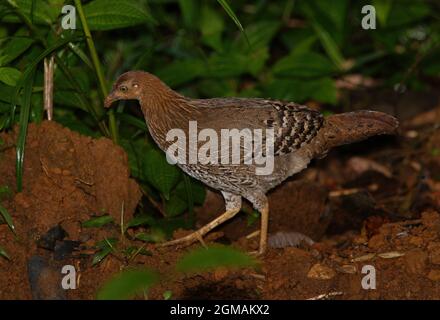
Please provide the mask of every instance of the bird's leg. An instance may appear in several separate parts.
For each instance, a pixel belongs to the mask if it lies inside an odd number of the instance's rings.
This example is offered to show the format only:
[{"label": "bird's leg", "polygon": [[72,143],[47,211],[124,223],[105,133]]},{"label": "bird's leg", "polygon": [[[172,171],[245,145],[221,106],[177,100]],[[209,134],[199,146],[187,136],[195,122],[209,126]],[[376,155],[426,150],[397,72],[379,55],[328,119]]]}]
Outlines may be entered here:
[{"label": "bird's leg", "polygon": [[266,203],[261,211],[261,224],[260,239],[259,252],[257,252],[261,255],[264,254],[267,248],[268,229],[269,211],[269,206],[267,200]]},{"label": "bird's leg", "polygon": [[260,233],[259,231],[260,237],[259,250],[254,254],[263,255],[267,248],[268,227],[269,213],[269,206],[267,197],[262,193],[257,193],[249,196],[247,198],[253,205],[255,209],[259,211],[261,216],[261,222]]},{"label": "bird's leg", "polygon": [[190,245],[192,243],[198,240],[204,245],[203,236],[213,229],[219,225],[235,216],[239,212],[241,208],[241,197],[231,194],[224,192],[222,192],[225,199],[226,207],[226,211],[221,215],[209,223],[202,227],[198,230],[184,237],[174,240],[159,244],[160,247],[169,246],[180,244]]}]

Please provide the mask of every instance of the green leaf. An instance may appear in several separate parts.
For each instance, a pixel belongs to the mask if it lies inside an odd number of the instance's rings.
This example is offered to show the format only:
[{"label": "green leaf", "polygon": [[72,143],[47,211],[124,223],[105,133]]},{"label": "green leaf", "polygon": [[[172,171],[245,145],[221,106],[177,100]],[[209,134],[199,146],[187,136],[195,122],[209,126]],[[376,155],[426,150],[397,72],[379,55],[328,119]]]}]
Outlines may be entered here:
[{"label": "green leaf", "polygon": [[238,52],[230,52],[226,53],[221,54],[215,53],[208,58],[208,64],[206,72],[206,76],[216,78],[235,77],[246,73],[247,69],[248,58],[247,55],[242,54]]},{"label": "green leaf", "polygon": [[430,14],[431,10],[429,6],[425,2],[421,1],[411,1],[407,2],[397,1],[393,3],[392,10],[389,11],[387,22],[387,28],[394,28],[402,26],[413,22],[418,21]]},{"label": "green leaf", "polygon": [[7,210],[0,204],[0,213],[3,218],[9,227],[11,231],[15,234],[15,226],[13,222],[12,218]]},{"label": "green leaf", "polygon": [[[51,25],[56,19],[61,12],[62,5],[63,5],[62,1],[51,1],[49,4],[47,1],[19,0],[8,1],[14,4],[14,7],[18,8],[32,23],[39,24]],[[3,22],[21,23],[22,21],[16,14],[11,14],[4,17]]]},{"label": "green leaf", "polygon": [[198,1],[192,0],[181,0],[177,1],[179,2],[180,9],[182,13],[184,24],[187,28],[191,29],[196,27],[198,22],[199,11],[199,7],[200,3]]},{"label": "green leaf", "polygon": [[101,241],[97,244],[97,246],[100,250],[94,256],[92,262],[92,266],[93,266],[99,263],[114,250],[114,246],[118,243],[117,239],[111,238],[109,239],[105,239]]},{"label": "green leaf", "polygon": [[128,0],[94,0],[84,6],[84,10],[87,21],[91,30],[109,30],[123,28],[142,24],[153,21],[153,19],[140,2]]},{"label": "green leaf", "polygon": [[158,275],[154,272],[145,268],[146,269],[128,270],[121,272],[103,286],[99,291],[97,295],[97,300],[122,300],[129,299],[135,296],[136,294],[141,293],[147,290],[158,281]]},{"label": "green leaf", "polygon": [[172,291],[168,290],[164,292],[163,295],[164,300],[170,300],[172,297]]},{"label": "green leaf", "polygon": [[14,68],[8,67],[0,67],[0,81],[10,86],[15,86],[20,78],[22,73],[18,70]]},{"label": "green leaf", "polygon": [[30,47],[34,43],[33,39],[25,37],[15,36],[10,39],[3,47],[0,52],[0,66],[4,66],[6,65],[18,57]]},{"label": "green leaf", "polygon": [[320,12],[317,12],[316,7],[310,2],[304,2],[303,9],[306,15],[310,21],[315,32],[328,55],[338,69],[342,70],[344,66],[344,58],[335,40],[329,32],[326,26],[331,23],[326,22],[326,25],[323,24]]},{"label": "green leaf", "polygon": [[392,5],[393,0],[372,0],[372,4],[376,10],[376,13],[379,21],[382,26],[386,26],[387,21]]},{"label": "green leaf", "polygon": [[156,71],[157,76],[171,87],[176,87],[189,82],[203,74],[206,67],[206,63],[202,60],[190,59],[184,60],[177,60]]},{"label": "green leaf", "polygon": [[222,17],[214,10],[206,4],[202,7],[200,21],[200,30],[202,34],[202,41],[209,46],[218,51],[222,49],[221,35],[224,29],[224,23]]},{"label": "green leaf", "polygon": [[168,200],[165,201],[165,210],[167,217],[174,217],[180,215],[185,212],[185,211],[188,207],[188,202],[179,197],[175,194],[171,193]]},{"label": "green leaf", "polygon": [[24,83],[24,98],[22,107],[20,109],[19,132],[16,147],[16,169],[17,191],[22,192],[23,174],[24,157],[25,147],[30,110],[31,108],[31,102],[32,90],[34,79],[35,68],[31,68],[31,73]]},{"label": "green leaf", "polygon": [[151,225],[153,218],[149,215],[144,214],[140,214],[132,218],[128,224],[127,223],[127,228],[145,225]]},{"label": "green leaf", "polygon": [[335,69],[331,62],[324,56],[320,54],[312,52],[307,52],[303,53],[297,54],[292,54],[285,57],[281,59],[274,65],[272,70],[275,75],[283,76],[298,77],[315,77],[329,75],[336,70]]},{"label": "green leaf", "polygon": [[202,247],[194,250],[186,254],[177,262],[176,267],[177,271],[182,272],[192,272],[203,271],[221,267],[255,267],[257,264],[257,260],[249,255],[231,247],[223,246],[212,246],[207,248]]},{"label": "green leaf", "polygon": [[337,100],[336,93],[336,89],[334,82],[331,78],[324,77],[322,78],[304,81],[299,79],[274,79],[266,88],[267,95],[273,98],[291,101],[295,101],[299,103],[303,103],[309,99],[314,99],[321,102],[335,104]]},{"label": "green leaf", "polygon": [[6,251],[1,247],[0,248],[0,256],[6,258],[4,259],[10,260],[10,258]]},{"label": "green leaf", "polygon": [[169,199],[170,192],[177,183],[181,176],[181,172],[176,165],[170,165],[167,161],[164,153],[156,149],[150,148],[143,156],[143,171],[146,178],[152,185],[162,193],[165,199]]},{"label": "green leaf", "polygon": [[234,22],[243,35],[249,44],[249,41],[246,33],[240,21],[226,0],[217,0],[220,5],[222,6],[225,11]]},{"label": "green leaf", "polygon": [[151,228],[150,232],[146,233],[146,232],[137,233],[135,236],[136,239],[146,242],[151,243],[157,243],[162,242],[166,239],[166,235],[164,231],[162,229],[158,228]]},{"label": "green leaf", "polygon": [[86,228],[90,228],[94,227],[98,228],[110,223],[111,223],[114,221],[113,217],[108,215],[103,215],[105,216],[96,217],[89,219],[89,220],[82,223],[82,227]]},{"label": "green leaf", "polygon": [[16,171],[17,189],[20,193],[22,189],[22,180],[25,143],[29,118],[29,115],[31,107],[31,100],[34,77],[37,65],[47,56],[51,54],[51,53],[73,41],[80,38],[76,36],[72,36],[61,39],[45,50],[29,64],[15,87],[15,91],[11,103],[11,123],[14,123],[15,111],[18,104],[20,90],[24,87],[23,102],[20,112],[19,132],[16,149]]},{"label": "green leaf", "polygon": [[248,26],[247,25],[246,32],[250,46],[245,40],[244,42],[242,38],[238,39],[238,43],[234,46],[236,49],[246,53],[269,46],[270,43],[276,34],[280,27],[280,22],[276,21],[264,20]]}]

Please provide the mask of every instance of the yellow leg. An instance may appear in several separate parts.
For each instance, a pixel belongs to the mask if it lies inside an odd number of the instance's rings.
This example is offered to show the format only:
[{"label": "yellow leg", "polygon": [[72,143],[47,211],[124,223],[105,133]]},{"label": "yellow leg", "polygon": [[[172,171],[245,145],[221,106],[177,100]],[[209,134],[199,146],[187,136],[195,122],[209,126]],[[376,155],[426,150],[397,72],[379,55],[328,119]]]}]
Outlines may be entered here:
[{"label": "yellow leg", "polygon": [[266,203],[264,207],[261,211],[261,221],[260,238],[260,242],[258,254],[262,256],[265,252],[267,248],[268,225],[269,215],[269,206],[267,202]]},{"label": "yellow leg", "polygon": [[159,247],[170,246],[180,244],[189,245],[198,240],[203,244],[203,236],[213,229],[219,225],[235,216],[240,210],[240,208],[234,208],[227,211],[215,219],[198,230],[184,237],[174,240],[159,244],[158,245]]}]

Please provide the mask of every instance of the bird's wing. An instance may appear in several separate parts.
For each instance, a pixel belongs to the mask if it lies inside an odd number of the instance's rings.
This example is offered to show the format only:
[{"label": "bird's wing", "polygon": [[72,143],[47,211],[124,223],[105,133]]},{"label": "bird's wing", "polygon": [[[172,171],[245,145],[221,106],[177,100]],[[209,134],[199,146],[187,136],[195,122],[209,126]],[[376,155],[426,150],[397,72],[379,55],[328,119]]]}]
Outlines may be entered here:
[{"label": "bird's wing", "polygon": [[[245,128],[254,129],[273,129],[274,137],[274,155],[279,156],[293,152],[311,141],[316,135],[323,124],[323,117],[321,113],[304,106],[289,102],[256,98],[251,99],[245,98],[215,98],[213,99],[207,99],[193,100],[195,104],[203,109],[206,107],[203,117],[204,127],[209,127],[218,126],[220,119],[223,119],[222,127],[229,129],[234,128],[241,129]],[[263,140],[262,148],[266,151],[266,140]],[[262,139],[266,139],[265,134]]]},{"label": "bird's wing", "polygon": [[266,125],[269,129],[271,126],[274,130],[274,155],[282,155],[290,153],[309,143],[316,135],[323,123],[323,118],[322,114],[305,106],[303,106],[293,103],[287,103],[279,101],[270,101],[274,111],[269,119],[265,120]]}]

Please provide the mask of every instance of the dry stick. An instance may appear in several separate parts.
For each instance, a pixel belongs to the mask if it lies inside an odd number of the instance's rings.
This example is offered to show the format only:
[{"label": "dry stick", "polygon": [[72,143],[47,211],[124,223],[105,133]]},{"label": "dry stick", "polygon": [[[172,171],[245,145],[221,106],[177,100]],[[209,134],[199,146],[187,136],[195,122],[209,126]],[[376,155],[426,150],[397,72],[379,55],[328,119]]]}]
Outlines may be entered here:
[{"label": "dry stick", "polygon": [[51,55],[50,58],[45,58],[44,61],[44,109],[47,114],[47,118],[50,122],[53,118],[53,89],[54,77],[53,79],[54,71],[54,55]]}]

